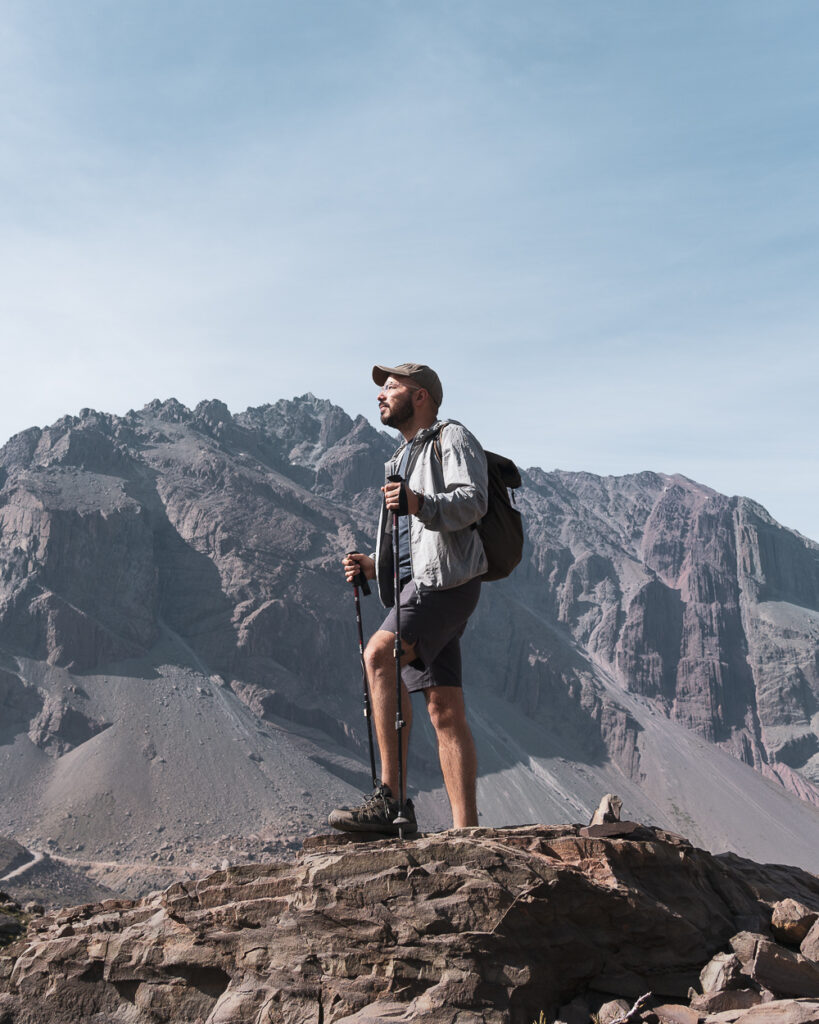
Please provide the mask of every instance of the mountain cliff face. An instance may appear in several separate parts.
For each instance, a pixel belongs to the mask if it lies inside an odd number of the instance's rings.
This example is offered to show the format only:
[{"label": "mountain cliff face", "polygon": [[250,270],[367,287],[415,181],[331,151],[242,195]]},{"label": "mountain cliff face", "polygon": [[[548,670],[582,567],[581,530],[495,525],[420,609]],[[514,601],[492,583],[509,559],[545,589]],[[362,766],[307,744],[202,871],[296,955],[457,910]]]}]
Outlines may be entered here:
[{"label": "mountain cliff face", "polygon": [[545,582],[542,594],[544,612],[564,625],[593,660],[612,672],[629,691],[646,698],[665,714],[815,803],[818,793],[809,783],[819,780],[817,735],[819,684],[819,545],[779,526],[760,506],[745,498],[728,498],[683,478],[647,473],[617,479],[532,470],[523,502],[533,551],[530,565]]},{"label": "mountain cliff face", "polygon": [[[260,843],[321,826],[329,806],[366,788],[366,755],[352,601],[338,565],[345,550],[371,550],[385,459],[394,441],[327,402],[307,395],[233,416],[220,401],[204,402],[191,411],[172,399],[120,417],[89,411],[13,437],[0,452],[0,765],[10,784],[0,806],[0,831],[29,842],[50,835],[56,850],[82,857],[146,857],[162,845],[140,835],[160,815],[171,842],[215,842],[218,831],[246,839],[252,821]],[[819,745],[819,546],[778,524],[749,499],[725,497],[684,478],[645,473],[617,478],[530,469],[518,497],[528,533],[524,561],[511,579],[487,586],[465,642],[468,697],[481,760],[480,798],[486,823],[586,818],[606,789],[620,792],[634,816],[685,832],[704,845],[806,864],[819,844]],[[448,820],[431,735],[418,716],[410,776],[430,825]],[[381,612],[374,597],[364,605],[368,629],[377,628]],[[762,816],[751,823],[737,792]]]}]

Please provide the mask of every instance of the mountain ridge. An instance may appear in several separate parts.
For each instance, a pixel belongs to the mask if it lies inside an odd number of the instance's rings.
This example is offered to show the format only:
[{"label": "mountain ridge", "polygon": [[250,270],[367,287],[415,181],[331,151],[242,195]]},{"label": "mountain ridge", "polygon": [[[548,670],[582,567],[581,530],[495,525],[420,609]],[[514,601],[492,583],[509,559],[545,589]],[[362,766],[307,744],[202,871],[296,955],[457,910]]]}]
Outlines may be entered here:
[{"label": "mountain ridge", "polygon": [[[0,452],[0,766],[17,787],[0,803],[0,831],[30,846],[51,835],[60,851],[108,859],[116,834],[165,814],[172,847],[194,840],[211,857],[226,830],[251,854],[301,831],[318,831],[327,809],[367,788],[366,755],[351,597],[338,568],[344,550],[372,548],[384,462],[394,440],[327,401],[309,394],[233,414],[217,399],[188,409],[172,398],[119,417],[90,410],[14,436]],[[819,816],[808,804],[819,802],[819,546],[780,526],[754,501],[726,496],[679,476],[648,472],[615,478],[527,469],[519,498],[527,532],[523,563],[510,579],[486,587],[463,646],[467,695],[482,762],[479,791],[486,824],[586,817],[606,790],[621,792],[634,817],[689,834],[702,845],[818,868]],[[448,815],[430,730],[417,715],[410,772],[419,808],[433,827],[446,824]],[[708,772],[715,773],[732,796],[702,804]],[[737,793],[761,809],[760,827],[735,809]],[[216,767],[243,796],[241,817],[233,809]],[[102,778],[123,770],[142,781],[129,791]],[[167,765],[177,766],[181,785],[163,789]],[[376,627],[380,609],[365,601],[366,628]],[[205,791],[186,806],[186,791],[199,778]],[[149,847],[134,840],[126,859]],[[74,818],[60,818],[58,794]],[[124,716],[144,732],[139,743]]]}]

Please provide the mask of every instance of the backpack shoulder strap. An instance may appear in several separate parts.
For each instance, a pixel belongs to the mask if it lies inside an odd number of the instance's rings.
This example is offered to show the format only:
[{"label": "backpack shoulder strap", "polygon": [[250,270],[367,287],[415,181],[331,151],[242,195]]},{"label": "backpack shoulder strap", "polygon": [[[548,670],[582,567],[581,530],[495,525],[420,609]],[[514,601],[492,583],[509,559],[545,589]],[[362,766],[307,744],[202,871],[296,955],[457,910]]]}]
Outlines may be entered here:
[{"label": "backpack shoulder strap", "polygon": [[449,420],[445,420],[440,422],[432,438],[434,454],[442,465],[442,458],[441,435],[445,426],[448,424]]}]

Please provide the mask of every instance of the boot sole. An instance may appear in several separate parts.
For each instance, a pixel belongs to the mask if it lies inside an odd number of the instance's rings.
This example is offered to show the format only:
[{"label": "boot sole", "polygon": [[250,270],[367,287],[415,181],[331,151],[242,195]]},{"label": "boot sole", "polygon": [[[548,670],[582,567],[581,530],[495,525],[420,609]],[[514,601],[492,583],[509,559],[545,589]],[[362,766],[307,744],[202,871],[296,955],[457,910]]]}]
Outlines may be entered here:
[{"label": "boot sole", "polygon": [[[362,823],[340,820],[334,820],[332,815],[327,819],[330,826],[338,831],[356,833],[367,833],[380,836],[396,837],[399,833],[399,827],[391,825],[380,827],[375,823]],[[403,827],[404,836],[413,836],[418,834],[417,824]]]}]

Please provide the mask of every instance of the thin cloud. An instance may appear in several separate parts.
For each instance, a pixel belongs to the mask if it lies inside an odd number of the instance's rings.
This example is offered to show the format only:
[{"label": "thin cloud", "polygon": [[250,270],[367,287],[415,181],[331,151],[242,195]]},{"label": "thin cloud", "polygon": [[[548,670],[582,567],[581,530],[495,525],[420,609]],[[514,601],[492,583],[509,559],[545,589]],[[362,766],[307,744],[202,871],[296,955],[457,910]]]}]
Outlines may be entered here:
[{"label": "thin cloud", "polygon": [[802,473],[817,433],[816,276],[819,262],[817,93],[813,38],[819,17],[808,4],[702,3],[662,11],[645,1],[623,8],[531,3],[500,11],[495,4],[245,3],[210,9],[195,3],[122,5],[39,0],[11,5],[2,29],[4,107],[0,119],[9,157],[3,164],[0,251],[4,360],[18,385],[0,410],[0,436],[89,405],[117,412],[172,393],[187,403],[219,396],[234,410],[310,391],[376,419],[369,365],[415,357],[437,366],[446,384],[446,413],[468,422],[492,449],[508,450],[522,463],[620,473],[648,468],[684,472],[717,488],[756,496],[804,532],[819,537],[819,489],[807,501]]}]

